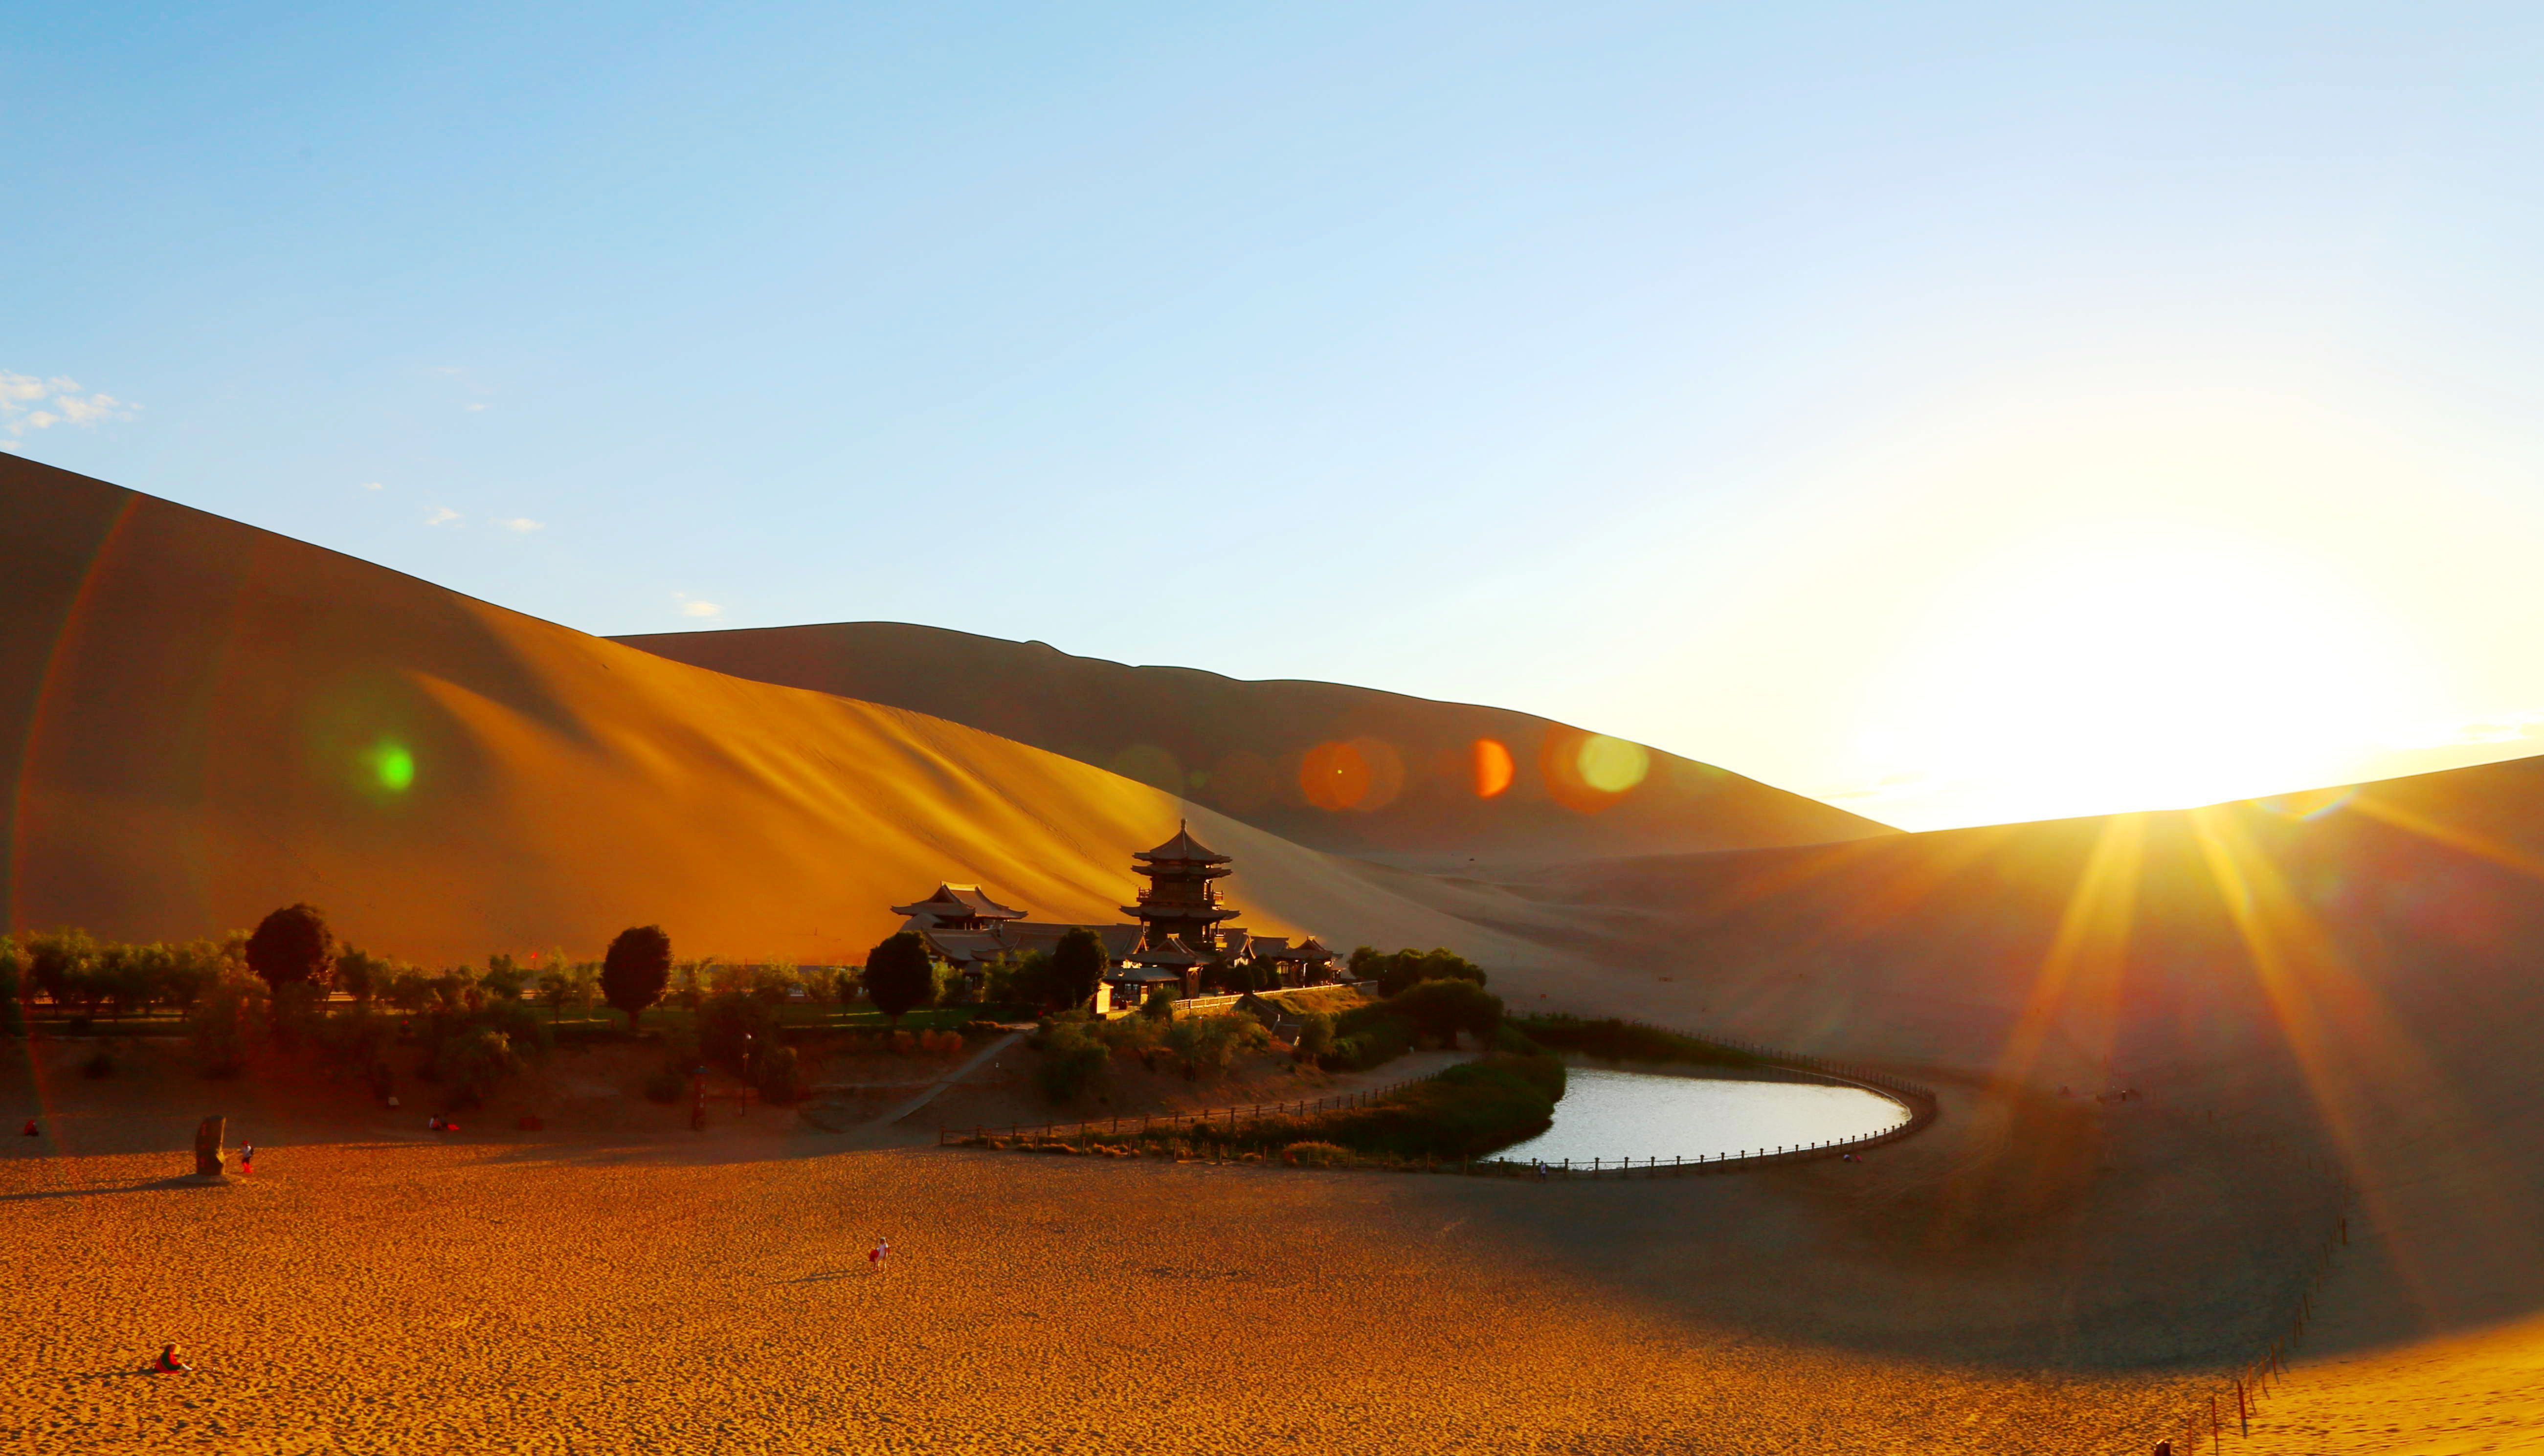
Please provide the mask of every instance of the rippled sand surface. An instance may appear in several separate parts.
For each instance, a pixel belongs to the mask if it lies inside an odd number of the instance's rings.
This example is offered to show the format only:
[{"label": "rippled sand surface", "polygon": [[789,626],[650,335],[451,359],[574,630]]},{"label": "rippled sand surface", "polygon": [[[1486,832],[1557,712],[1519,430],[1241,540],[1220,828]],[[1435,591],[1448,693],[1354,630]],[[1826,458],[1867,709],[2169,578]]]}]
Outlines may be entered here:
[{"label": "rippled sand surface", "polygon": [[[1577,1188],[910,1149],[803,1154],[796,1138],[577,1148],[381,1140],[268,1149],[255,1179],[227,1188],[167,1187],[169,1152],[0,1161],[17,1306],[0,1328],[0,1445],[29,1451],[1559,1451],[1888,1452],[1927,1448],[2054,1452],[2134,1449],[2165,1390],[2153,1377],[2034,1377],[1759,1337],[1703,1316],[1701,1299],[1645,1300],[1583,1220]],[[133,1373],[170,1338],[203,1367],[192,1377]],[[871,1275],[863,1252],[878,1234],[894,1243],[892,1267]],[[1712,1196],[1674,1184],[1656,1196]]]}]

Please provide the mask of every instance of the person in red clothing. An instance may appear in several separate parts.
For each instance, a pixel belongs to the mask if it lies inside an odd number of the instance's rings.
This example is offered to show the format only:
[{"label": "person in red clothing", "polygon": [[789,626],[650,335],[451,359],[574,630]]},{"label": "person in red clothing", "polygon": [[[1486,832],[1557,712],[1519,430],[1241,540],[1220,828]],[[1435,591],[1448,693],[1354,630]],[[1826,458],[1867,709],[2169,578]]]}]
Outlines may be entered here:
[{"label": "person in red clothing", "polygon": [[177,1343],[171,1342],[166,1344],[152,1365],[153,1371],[161,1373],[192,1373],[194,1367],[183,1361]]}]

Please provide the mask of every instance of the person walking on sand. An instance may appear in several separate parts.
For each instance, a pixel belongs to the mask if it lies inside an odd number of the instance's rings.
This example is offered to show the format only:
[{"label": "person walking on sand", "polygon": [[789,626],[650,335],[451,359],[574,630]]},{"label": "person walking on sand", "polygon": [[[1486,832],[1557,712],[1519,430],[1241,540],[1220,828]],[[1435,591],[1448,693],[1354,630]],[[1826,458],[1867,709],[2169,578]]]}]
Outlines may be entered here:
[{"label": "person walking on sand", "polygon": [[250,1143],[243,1145],[241,1155],[240,1171],[242,1175],[252,1175],[255,1152],[255,1146]]},{"label": "person walking on sand", "polygon": [[888,1239],[879,1239],[869,1253],[870,1272],[882,1272],[890,1252]]},{"label": "person walking on sand", "polygon": [[171,1342],[165,1345],[151,1367],[156,1373],[192,1373],[194,1367],[183,1361],[177,1343]]}]

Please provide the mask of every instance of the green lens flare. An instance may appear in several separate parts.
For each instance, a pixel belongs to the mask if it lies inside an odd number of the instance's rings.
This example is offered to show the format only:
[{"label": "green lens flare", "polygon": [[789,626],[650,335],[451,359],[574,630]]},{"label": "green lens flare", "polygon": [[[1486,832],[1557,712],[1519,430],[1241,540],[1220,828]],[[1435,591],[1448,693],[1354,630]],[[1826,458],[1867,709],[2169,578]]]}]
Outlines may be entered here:
[{"label": "green lens flare", "polygon": [[411,751],[403,744],[391,739],[383,739],[370,750],[366,757],[380,787],[393,794],[402,794],[412,785],[415,775],[415,763]]}]

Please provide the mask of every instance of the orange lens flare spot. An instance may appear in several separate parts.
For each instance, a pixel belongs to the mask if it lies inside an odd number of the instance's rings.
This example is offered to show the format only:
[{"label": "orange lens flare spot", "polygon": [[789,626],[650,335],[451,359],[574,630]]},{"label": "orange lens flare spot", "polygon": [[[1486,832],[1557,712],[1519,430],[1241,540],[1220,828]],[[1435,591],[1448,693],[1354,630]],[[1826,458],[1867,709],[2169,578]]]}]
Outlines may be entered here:
[{"label": "orange lens flare spot", "polygon": [[1492,799],[1507,791],[1515,780],[1516,764],[1510,749],[1496,738],[1477,738],[1472,744],[1471,761],[1474,790],[1479,798]]},{"label": "orange lens flare spot", "polygon": [[1367,736],[1321,743],[1309,750],[1301,762],[1299,778],[1302,792],[1312,805],[1329,810],[1350,809],[1368,813],[1384,807],[1400,794],[1405,779],[1401,756],[1387,742]]}]

